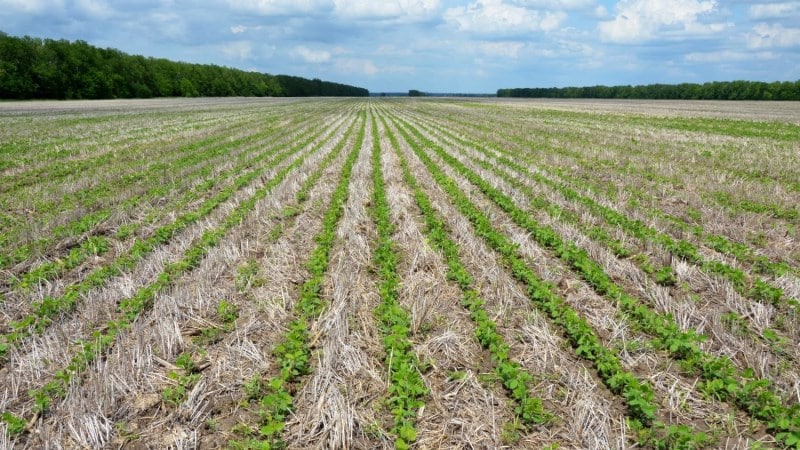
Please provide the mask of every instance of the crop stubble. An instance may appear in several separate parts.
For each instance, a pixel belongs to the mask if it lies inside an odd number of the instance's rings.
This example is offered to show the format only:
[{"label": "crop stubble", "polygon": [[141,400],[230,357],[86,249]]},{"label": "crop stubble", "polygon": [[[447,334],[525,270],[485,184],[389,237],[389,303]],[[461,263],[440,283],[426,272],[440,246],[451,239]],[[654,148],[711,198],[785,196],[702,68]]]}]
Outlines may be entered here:
[{"label": "crop stubble", "polygon": [[[247,448],[372,448],[410,445],[420,448],[538,448],[554,444],[564,448],[686,447],[731,448],[794,446],[800,436],[797,311],[800,265],[795,177],[800,106],[787,102],[769,114],[767,104],[749,104],[732,114],[724,103],[338,100],[224,100],[158,101],[0,105],[3,209],[5,268],[0,309],[4,345],[0,375],[0,447]],[[81,291],[77,306],[63,309],[21,338],[10,335],[20,319],[40,313],[43,299],[60,296],[96,268],[110,264],[140,241],[232,184],[237,168],[264,171],[198,220],[189,224],[99,286]],[[697,348],[710,358],[731,358],[736,375],[735,397],[722,397],[677,354],[665,350],[590,274],[598,270],[624,294],[687,331],[706,336]],[[654,419],[632,426],[624,417],[638,417],[628,398],[582,353],[559,317],[539,309],[526,276],[537,276],[596,333],[598,344],[653,393]],[[325,271],[307,268],[345,160],[357,150]],[[305,314],[307,365],[276,391],[264,384],[282,377],[276,360],[300,314]],[[591,202],[638,220],[658,233],[694,245],[702,265],[605,220]],[[43,263],[67,257],[68,250],[94,236],[109,240],[111,248],[75,266],[67,265],[23,289],[14,280]],[[408,338],[410,361],[425,389],[404,393],[390,371],[396,366],[384,333]],[[514,248],[499,249],[432,174],[438,169]],[[720,272],[709,273],[709,261],[719,262],[780,291],[779,303],[767,303]],[[578,263],[536,240],[520,213],[549,229],[593,263]],[[755,395],[744,393],[750,368],[782,406],[776,414],[754,409]],[[54,227],[80,220],[83,214],[124,207],[100,226],[48,238]],[[426,195],[458,254],[443,255],[418,203]],[[204,140],[218,147],[212,157],[180,166],[176,148]],[[309,316],[297,307],[308,279],[322,273],[319,311]],[[513,379],[525,380],[527,402],[540,401],[544,416],[530,423],[523,418]],[[51,382],[95,340],[95,353],[55,390]],[[264,418],[273,394],[287,387],[291,414]],[[409,328],[387,330],[385,301],[395,297]],[[159,291],[131,317],[126,302],[154,282]],[[38,195],[45,210],[23,226],[23,198]],[[170,186],[159,198],[147,198],[150,186],[126,177],[128,173]],[[511,356],[497,358],[498,344],[480,345],[490,325]],[[392,233],[383,234],[376,208],[387,207]],[[467,288],[454,272],[454,257],[474,282]],[[386,200],[375,201],[376,172],[384,179]],[[507,252],[515,252],[530,271],[523,278]],[[164,165],[163,173],[147,174],[144,158]],[[83,169],[83,174],[57,172],[60,161]],[[82,195],[91,200],[76,211],[67,202]],[[519,211],[494,202],[505,194]],[[485,315],[477,314],[471,295],[479,296]],[[294,154],[280,154],[315,136]],[[414,405],[401,415],[389,405]],[[397,265],[383,266],[388,250]],[[408,176],[418,180],[420,191],[413,191]],[[34,180],[52,169],[58,176]],[[123,225],[137,231],[115,235]],[[418,400],[393,398],[399,391]],[[53,192],[66,191],[63,204]],[[36,252],[13,252],[28,245]]]}]

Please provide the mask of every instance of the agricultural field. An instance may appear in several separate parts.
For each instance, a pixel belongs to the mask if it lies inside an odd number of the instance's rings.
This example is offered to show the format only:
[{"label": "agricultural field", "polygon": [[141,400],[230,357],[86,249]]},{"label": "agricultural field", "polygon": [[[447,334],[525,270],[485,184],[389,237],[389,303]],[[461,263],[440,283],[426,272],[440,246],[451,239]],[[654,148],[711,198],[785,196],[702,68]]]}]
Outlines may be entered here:
[{"label": "agricultural field", "polygon": [[587,449],[800,448],[800,103],[408,99],[173,99],[150,101],[0,103],[0,448],[460,449],[465,448]]}]

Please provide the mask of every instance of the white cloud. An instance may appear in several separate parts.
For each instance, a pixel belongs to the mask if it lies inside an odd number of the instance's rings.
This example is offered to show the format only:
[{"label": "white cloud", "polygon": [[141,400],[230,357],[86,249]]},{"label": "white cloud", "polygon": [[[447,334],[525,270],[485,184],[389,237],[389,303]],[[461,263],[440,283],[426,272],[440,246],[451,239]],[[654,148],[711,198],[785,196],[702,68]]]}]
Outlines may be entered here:
[{"label": "white cloud", "polygon": [[263,30],[265,27],[260,25],[256,26],[234,25],[230,27],[231,34],[240,34],[248,32]]},{"label": "white cloud", "polygon": [[606,18],[609,14],[609,13],[605,6],[601,5],[599,5],[594,9],[594,13],[595,17],[602,19]]},{"label": "white cloud", "polygon": [[517,58],[520,52],[525,46],[524,42],[509,41],[507,42],[482,42],[479,46],[480,51],[487,55],[508,58]]},{"label": "white cloud", "polygon": [[170,12],[155,12],[150,15],[148,22],[149,22],[150,30],[154,30],[160,35],[166,38],[180,40],[189,35],[189,28],[181,15]]},{"label": "white cloud", "polygon": [[20,11],[24,13],[33,13],[38,14],[47,11],[64,8],[64,4],[63,0],[3,0],[0,4],[4,10],[10,11],[8,10]]},{"label": "white cloud", "polygon": [[242,60],[246,60],[252,56],[253,46],[251,42],[247,41],[235,41],[222,45],[221,48],[222,53],[232,59]]},{"label": "white cloud", "polygon": [[556,40],[559,50],[559,56],[578,56],[596,58],[603,56],[603,51],[594,47],[583,41],[571,38],[567,39],[564,38]]},{"label": "white cloud", "polygon": [[40,14],[55,13],[64,14],[65,7],[64,0],[0,0],[0,16],[6,13],[20,12],[24,14]]},{"label": "white cloud", "polygon": [[755,60],[770,60],[778,57],[773,52],[754,52],[723,50],[724,51],[706,52],[695,52],[685,55],[685,60],[694,63],[711,63],[734,62],[743,62]]},{"label": "white cloud", "polygon": [[514,3],[532,8],[552,10],[583,10],[590,9],[597,5],[597,0],[516,0]]},{"label": "white cloud", "polygon": [[793,2],[760,4],[751,5],[748,11],[748,14],[750,18],[758,20],[769,19],[783,19],[800,16],[800,2]]},{"label": "white cloud", "polygon": [[112,8],[103,0],[78,0],[76,5],[82,12],[90,17],[97,19],[105,19],[111,16],[114,12]]},{"label": "white cloud", "polygon": [[717,2],[713,0],[702,1],[698,0],[622,0],[616,4],[616,15],[613,20],[600,22],[599,28],[602,40],[620,43],[636,43],[660,38],[665,39],[680,39],[688,37],[716,33],[724,30],[732,25],[723,23],[705,23],[701,21],[704,15],[717,11]]},{"label": "white cloud", "polygon": [[394,44],[382,44],[372,53],[377,56],[400,57],[404,57],[411,56],[413,52],[409,47],[405,46],[401,47]]},{"label": "white cloud", "polygon": [[415,68],[412,66],[377,63],[370,59],[358,58],[337,58],[333,63],[334,68],[339,72],[350,75],[365,75],[371,77],[380,74],[404,74],[409,75],[415,73]]},{"label": "white cloud", "polygon": [[411,22],[430,18],[440,10],[440,0],[383,0],[379,1],[371,0],[333,0],[336,14],[341,17],[359,19],[369,19],[392,20],[402,22]]},{"label": "white cloud", "polygon": [[800,28],[786,28],[779,24],[775,24],[759,23],[753,27],[752,32],[746,34],[747,46],[753,49],[779,47],[800,47]]},{"label": "white cloud", "polygon": [[235,10],[241,10],[268,16],[275,15],[296,15],[303,14],[322,13],[330,11],[333,6],[332,0],[228,0],[228,4]]},{"label": "white cloud", "polygon": [[338,71],[350,74],[361,74],[369,76],[373,76],[380,72],[379,68],[370,60],[354,58],[342,58],[335,61],[335,66]]},{"label": "white cloud", "polygon": [[301,45],[292,49],[291,54],[292,57],[299,58],[308,63],[312,63],[316,64],[329,62],[331,58],[330,52],[322,50],[313,50]]},{"label": "white cloud", "polygon": [[567,16],[564,12],[546,12],[542,18],[540,24],[540,28],[544,31],[552,31],[558,29],[561,24],[566,20]]},{"label": "white cloud", "polygon": [[458,30],[471,33],[493,35],[515,35],[541,31],[551,31],[558,28],[566,18],[566,14],[560,11],[550,12],[542,12],[511,4],[506,3],[502,0],[477,0],[464,7],[457,7],[446,10],[444,14],[444,19]]}]

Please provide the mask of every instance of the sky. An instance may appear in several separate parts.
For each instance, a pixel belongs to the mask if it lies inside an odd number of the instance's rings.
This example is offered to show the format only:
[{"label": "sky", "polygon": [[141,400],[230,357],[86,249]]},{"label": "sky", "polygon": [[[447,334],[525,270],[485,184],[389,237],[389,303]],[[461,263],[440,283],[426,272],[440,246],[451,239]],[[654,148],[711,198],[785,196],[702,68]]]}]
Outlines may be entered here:
[{"label": "sky", "polygon": [[684,0],[61,0],[0,0],[0,30],[10,35],[86,41],[94,46],[114,48],[128,53],[196,63],[208,63],[267,73],[297,75],[366,87],[373,92],[403,92],[413,89],[432,92],[493,93],[499,88],[643,84],[741,80],[790,81],[800,80],[800,1]]}]

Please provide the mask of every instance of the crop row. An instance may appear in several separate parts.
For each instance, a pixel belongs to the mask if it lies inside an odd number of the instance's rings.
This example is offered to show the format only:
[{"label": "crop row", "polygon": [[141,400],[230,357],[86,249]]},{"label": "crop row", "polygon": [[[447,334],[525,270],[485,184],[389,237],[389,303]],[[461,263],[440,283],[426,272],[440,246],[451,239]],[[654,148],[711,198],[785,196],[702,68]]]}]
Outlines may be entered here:
[{"label": "crop row", "polygon": [[[163,113],[183,137],[151,136],[133,120],[118,135],[100,136],[82,153],[61,127],[29,141],[65,146],[69,163],[103,157],[108,152],[131,153],[88,170],[86,183],[66,187],[74,211],[46,196],[53,210],[36,217],[67,221],[59,234],[24,258],[7,268],[0,299],[0,385],[0,447],[223,446],[239,450],[305,447],[545,446],[681,449],[771,445],[800,450],[800,407],[796,398],[796,332],[743,316],[738,323],[748,336],[727,333],[725,319],[743,307],[793,321],[797,306],[788,279],[795,267],[742,243],[660,210],[654,194],[663,174],[654,167],[652,185],[633,197],[652,206],[624,202],[629,193],[608,188],[585,169],[627,146],[628,136],[611,136],[609,128],[651,123],[636,116],[618,125],[613,116],[512,107],[485,101],[406,101],[375,99],[245,104]],[[72,179],[67,175],[19,190],[49,194]],[[693,132],[735,134],[729,123],[706,120]],[[48,121],[50,127],[76,125],[91,136],[90,118]],[[647,145],[632,143],[632,168],[647,158]],[[49,147],[47,160],[30,159],[32,172],[46,167],[58,158]],[[95,118],[103,131],[128,114]],[[736,161],[724,161],[715,170],[746,169]],[[231,118],[232,128],[220,127],[212,112]],[[607,154],[598,150],[592,132],[610,144]],[[664,158],[669,144],[653,149],[653,158]],[[151,152],[161,142],[172,149],[162,156]],[[20,231],[31,237],[57,228]],[[701,135],[674,145],[683,151]],[[607,166],[598,170],[600,178],[616,173]],[[110,217],[108,207],[125,210]],[[669,126],[690,126],[688,119]]]},{"label": "crop row", "polygon": [[468,199],[451,178],[444,173],[423,150],[422,146],[431,147],[433,143],[417,140],[414,127],[395,122],[395,126],[437,183],[448,195],[451,201],[464,216],[472,223],[476,233],[484,239],[488,245],[500,254],[504,263],[516,278],[527,286],[529,297],[539,309],[546,313],[551,320],[562,329],[578,356],[592,363],[598,374],[612,392],[620,394],[626,401],[632,426],[639,428],[651,428],[656,420],[657,406],[651,386],[623,368],[617,356],[611,351],[603,346],[597,334],[579,314],[554,292],[554,287],[541,281],[527,265],[513,242],[503,234],[496,231],[488,218]]},{"label": "crop row", "polygon": [[378,239],[373,258],[379,282],[378,286],[381,302],[375,313],[377,318],[383,341],[386,364],[390,380],[388,404],[394,417],[394,425],[391,431],[397,436],[395,447],[399,449],[407,449],[417,439],[414,424],[419,408],[424,406],[423,398],[429,393],[422,378],[420,364],[410,340],[411,328],[411,319],[409,313],[398,303],[398,290],[400,278],[397,272],[398,258],[394,244],[391,239],[394,228],[391,221],[389,204],[387,199],[385,182],[381,167],[381,150],[380,139],[376,120],[373,115],[371,123],[372,133],[372,164],[373,196],[372,211],[378,232]]},{"label": "crop row", "polygon": [[364,112],[360,112],[361,123],[353,150],[349,153],[344,165],[339,183],[333,193],[323,218],[323,230],[313,239],[317,244],[305,265],[310,277],[304,281],[300,288],[300,296],[295,305],[295,319],[287,326],[288,331],[272,352],[280,371],[277,376],[258,381],[253,397],[259,398],[259,408],[260,425],[257,438],[249,438],[245,441],[230,443],[233,448],[270,448],[281,445],[280,434],[293,407],[294,384],[310,372],[311,349],[309,345],[309,326],[324,310],[325,304],[321,296],[323,283],[328,267],[329,257],[335,238],[336,227],[343,213],[343,208],[348,196],[349,182],[353,167],[360,151],[365,132],[366,118]]},{"label": "crop row", "polygon": [[515,414],[525,426],[548,423],[550,415],[545,412],[542,400],[531,395],[533,384],[533,376],[522,368],[520,364],[511,358],[509,345],[498,331],[495,323],[484,308],[485,300],[481,298],[474,281],[458,254],[458,246],[448,237],[446,227],[412,173],[407,162],[399,150],[399,144],[396,137],[389,128],[383,117],[381,117],[391,145],[399,157],[404,180],[412,191],[417,205],[425,218],[425,236],[442,255],[448,267],[447,277],[459,286],[463,295],[461,303],[469,311],[470,316],[476,327],[475,336],[482,347],[489,351],[496,371],[509,395],[516,403]]},{"label": "crop row", "polygon": [[[217,206],[229,199],[238,191],[258,178],[264,169],[257,166],[239,175],[232,183],[213,196],[205,200],[196,210],[184,213],[173,221],[160,227],[152,232],[149,237],[136,241],[126,254],[118,256],[112,263],[97,268],[77,282],[68,286],[62,295],[55,297],[47,297],[33,305],[32,313],[11,323],[12,331],[3,335],[3,342],[0,342],[0,356],[4,355],[9,348],[32,333],[40,333],[59,315],[72,310],[84,295],[91,290],[102,286],[110,279],[120,273],[130,269],[159,246],[167,243],[178,233],[193,223],[195,223],[215,210]],[[319,130],[288,149],[277,153],[263,151],[252,163],[257,163],[259,159],[269,159],[268,169],[308,145],[320,136],[324,130]]]},{"label": "crop row", "polygon": [[[632,219],[600,203],[589,196],[583,195],[568,186],[566,182],[555,181],[541,174],[539,170],[534,171],[516,162],[520,160],[536,165],[536,160],[522,153],[510,151],[498,146],[492,146],[491,150],[467,141],[439,128],[439,131],[481,153],[490,161],[495,161],[515,171],[518,175],[547,186],[560,193],[564,198],[585,206],[590,213],[606,222],[607,226],[620,228],[633,238],[659,245],[676,256],[696,265],[705,272],[717,275],[729,281],[736,291],[754,300],[768,302],[776,306],[788,307],[790,313],[797,303],[795,299],[786,297],[782,289],[771,284],[756,276],[750,276],[740,269],[716,260],[707,259],[695,245],[684,239],[675,240],[668,235],[644,224],[639,220]],[[674,283],[674,276],[668,266],[658,267],[648,259],[640,258],[638,262],[645,272],[650,272],[656,281],[665,284]],[[766,329],[763,337],[769,345],[781,345],[782,339],[776,332]],[[609,241],[608,233],[595,227],[588,235]],[[619,256],[626,256],[627,251],[618,244],[610,241],[610,248]],[[490,169],[506,180],[514,177],[494,166]]]},{"label": "crop row", "polygon": [[[167,378],[172,382],[161,393],[162,400],[167,406],[178,407],[187,400],[189,391],[201,381],[200,367],[188,352],[183,352],[175,360],[174,366],[167,372]],[[317,183],[325,171],[341,154],[355,129],[357,122],[353,121],[333,148],[318,163],[305,179],[295,194],[295,203],[283,205],[282,219],[295,220],[307,201],[309,192]],[[214,319],[219,325],[202,328],[193,341],[194,350],[191,354],[208,355],[209,346],[224,339],[226,335],[234,331],[241,308],[226,300],[222,300],[218,303]],[[247,264],[240,266],[236,275],[234,284],[239,292],[246,292],[252,288],[252,283],[261,283],[257,280],[258,264],[251,259]],[[243,388],[246,397],[241,404],[245,405],[252,400],[259,400],[263,380],[257,376],[244,383]],[[269,231],[268,242],[275,242],[284,233],[284,223],[279,223]],[[232,446],[248,445],[244,442],[232,442]],[[318,146],[325,145],[329,138],[319,142]],[[246,429],[243,424],[237,428]],[[256,445],[254,440],[249,445]]]},{"label": "crop row", "polygon": [[[79,265],[90,256],[103,254],[110,245],[111,238],[106,236],[85,236],[93,231],[95,224],[110,216],[113,209],[118,214],[120,210],[139,208],[153,202],[149,200],[160,197],[159,206],[137,221],[120,226],[114,236],[118,239],[126,239],[171,210],[183,210],[188,203],[205,196],[217,186],[223,184],[231,174],[236,174],[257,164],[270,154],[260,147],[266,137],[272,142],[270,147],[274,147],[276,143],[291,137],[301,125],[277,132],[270,128],[265,131],[255,133],[245,138],[233,139],[211,147],[176,166],[170,166],[169,171],[173,173],[180,173],[182,167],[202,162],[201,167],[189,172],[167,184],[157,182],[166,168],[150,173],[146,178],[151,186],[146,193],[129,198],[113,208],[108,208],[86,215],[64,227],[70,230],[65,236],[79,240],[78,246],[71,249],[67,257],[42,263],[11,280],[11,287],[25,289],[50,280]],[[222,160],[231,161],[234,156],[236,165],[221,171],[217,164]],[[175,190],[180,185],[185,185],[193,180],[204,180],[191,188],[180,191]],[[180,193],[180,195],[168,201],[163,201],[170,193]],[[63,238],[57,233],[50,237],[50,241]],[[44,245],[46,240],[37,240],[37,245]]]},{"label": "crop row", "polygon": [[[757,301],[762,301],[777,306],[798,306],[797,299],[787,298],[781,288],[772,285],[760,277],[753,275],[749,275],[742,270],[720,261],[709,259],[703,256],[699,248],[685,239],[675,239],[668,235],[616,211],[574,191],[563,185],[565,184],[549,183],[557,189],[567,198],[578,201],[587,206],[592,213],[602,218],[613,226],[619,226],[636,238],[662,246],[676,256],[697,266],[708,273],[717,275],[729,281],[736,291],[742,295]],[[726,238],[710,238],[716,243],[711,247],[719,250],[733,250],[733,246],[726,245]],[[543,177],[533,175],[537,180],[546,183],[550,181]],[[502,162],[511,165],[512,161],[507,159]]]},{"label": "crop row", "polygon": [[[615,196],[616,191],[607,189],[597,183],[597,179],[585,175],[595,173],[598,161],[593,160],[589,161],[583,152],[562,147],[554,148],[538,141],[542,139],[534,141],[527,137],[521,137],[512,133],[499,139],[509,145],[492,145],[495,139],[484,140],[485,144],[513,159],[524,161],[561,178],[562,183],[576,184],[582,188],[595,193]],[[751,262],[759,273],[779,276],[785,273],[789,268],[785,262],[760,255],[746,244],[732,241],[726,237],[704,231],[700,225],[693,225],[679,218],[670,215],[656,208],[650,208],[650,214],[654,217],[663,217],[683,231],[688,231],[702,239],[703,243],[720,252],[734,257],[743,262]],[[533,148],[536,154],[551,153],[562,158],[566,156],[579,165],[584,172],[581,176],[574,171],[567,171],[558,166],[543,166],[543,157],[532,158],[529,152]],[[465,119],[449,117],[448,122],[458,124],[460,129],[479,130],[483,133],[493,133],[494,127],[471,122],[465,122]],[[643,209],[641,205],[655,202],[654,195],[647,196],[649,200],[641,198],[645,193],[637,186],[626,186],[625,193],[639,199],[634,206],[639,210]],[[611,161],[605,165],[615,166]],[[510,146],[519,150],[509,150]]]},{"label": "crop row", "polygon": [[[34,402],[33,412],[38,415],[48,410],[53,399],[62,398],[67,394],[69,385],[79,375],[99,356],[105,353],[114,342],[118,334],[129,328],[142,312],[151,308],[156,295],[169,287],[179,277],[194,269],[211,249],[217,245],[230,229],[241,223],[254,208],[257,202],[266,197],[272,189],[280,183],[308,157],[309,153],[297,156],[291,163],[286,165],[247,199],[241,202],[224,220],[219,226],[206,230],[200,238],[192,244],[179,261],[167,264],[154,282],[137,290],[134,295],[119,302],[117,307],[119,316],[116,320],[111,320],[100,329],[94,332],[90,339],[79,343],[80,349],[67,366],[55,372],[54,378],[42,387],[31,391],[30,395]],[[299,146],[283,153],[271,162],[270,168],[277,167],[281,162],[298,153]]]},{"label": "crop row", "polygon": [[[0,266],[7,267],[25,261],[37,252],[41,252],[57,241],[73,236],[78,236],[90,230],[110,217],[112,212],[111,207],[97,209],[103,199],[115,195],[134,183],[147,189],[145,193],[127,199],[120,205],[126,209],[137,206],[144,198],[154,198],[167,192],[161,182],[155,183],[168,173],[167,169],[174,173],[186,167],[205,161],[224,150],[229,149],[226,135],[215,136],[192,142],[183,146],[175,153],[163,153],[166,158],[159,158],[159,161],[141,167],[141,161],[135,159],[125,163],[138,171],[96,185],[88,189],[70,193],[62,193],[51,200],[32,200],[30,206],[35,213],[30,215],[24,226],[29,227],[31,221],[53,222],[59,213],[80,208],[88,212],[64,224],[54,227],[51,234],[43,238],[39,238],[15,248],[7,247],[15,242],[14,228],[10,228],[6,240],[3,244],[5,257],[0,262]],[[110,156],[114,161],[114,173],[122,168],[119,161]],[[91,170],[83,170],[83,176],[92,177]],[[89,167],[99,170],[92,162],[88,162]],[[173,154],[183,155],[174,159]]]},{"label": "crop row", "polygon": [[[265,117],[281,115],[284,109],[279,104],[225,109],[217,107],[191,110],[169,109],[159,111],[151,109],[144,112],[128,111],[111,114],[88,114],[81,117],[73,116],[67,119],[57,116],[38,115],[32,116],[4,117],[10,125],[2,137],[4,141],[0,146],[0,164],[13,169],[8,174],[0,175],[0,180],[5,181],[10,178],[2,178],[13,174],[15,178],[31,171],[31,175],[47,175],[39,171],[45,168],[54,169],[67,176],[73,175],[58,168],[56,163],[64,161],[76,161],[108,152],[115,153],[123,160],[136,155],[124,155],[128,150],[141,149],[156,151],[176,142],[178,138],[201,139],[208,134],[218,134],[227,130],[233,131],[246,123],[252,125]],[[34,177],[26,176],[35,185],[39,184]]]},{"label": "crop row", "polygon": [[[531,208],[544,210],[552,217],[575,225],[580,228],[589,236],[606,245],[618,257],[625,258],[637,253],[629,242],[624,243],[611,237],[611,231],[604,227],[589,224],[581,219],[578,214],[564,209],[550,202],[540,195],[536,195],[530,186],[500,167],[502,165],[535,182],[539,182],[555,189],[566,198],[584,204],[589,204],[595,210],[606,211],[609,215],[613,214],[614,220],[609,222],[609,226],[617,225],[624,220],[626,224],[636,224],[638,228],[646,227],[640,222],[632,221],[589,198],[580,195],[562,184],[557,184],[517,163],[510,158],[496,154],[481,146],[458,137],[438,127],[439,132],[462,145],[475,150],[481,154],[482,158],[471,157],[462,151],[460,152],[479,166],[495,174],[517,190],[526,194],[531,203]],[[666,286],[676,284],[676,277],[669,265],[661,265],[652,261],[643,253],[639,253],[631,260],[657,283]],[[750,335],[762,339],[769,345],[781,347],[789,344],[774,330],[767,328],[763,330],[763,334],[758,334],[743,324]],[[560,244],[549,243],[550,246]]]},{"label": "crop row", "polygon": [[[697,344],[702,338],[691,332],[682,332],[669,316],[660,315],[627,294],[612,282],[599,265],[591,260],[585,252],[572,244],[566,243],[549,227],[540,226],[525,212],[517,207],[513,200],[490,185],[435,143],[426,138],[407,123],[400,121],[411,132],[405,138],[411,143],[411,135],[429,148],[477,187],[498,206],[509,214],[517,224],[530,232],[533,239],[556,254],[577,272],[601,295],[618,304],[627,313],[638,328],[656,337],[651,343],[657,348],[668,351],[673,357],[681,361],[684,369],[703,378],[700,389],[710,396],[723,400],[730,400],[754,417],[766,423],[769,429],[776,432],[776,437],[791,446],[797,441],[800,424],[797,405],[789,406],[773,391],[769,380],[755,378],[751,370],[738,371],[727,357],[716,357],[700,350]],[[511,254],[513,246],[501,238],[489,236],[497,241],[495,246]],[[439,170],[425,154],[417,153],[433,173]],[[451,180],[453,203],[458,203],[459,192]],[[598,372],[605,381],[607,369],[598,367]],[[508,262],[515,271],[522,270],[522,266],[514,267],[515,259]],[[654,417],[639,413],[638,419]],[[589,357],[595,357],[594,350],[589,350]],[[669,436],[677,431],[673,429],[668,431]],[[443,183],[447,183],[447,179],[442,175]],[[601,354],[609,351],[603,348]],[[480,214],[476,209],[472,214]]]}]

